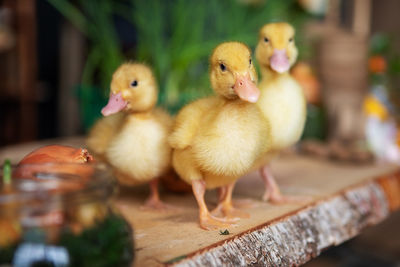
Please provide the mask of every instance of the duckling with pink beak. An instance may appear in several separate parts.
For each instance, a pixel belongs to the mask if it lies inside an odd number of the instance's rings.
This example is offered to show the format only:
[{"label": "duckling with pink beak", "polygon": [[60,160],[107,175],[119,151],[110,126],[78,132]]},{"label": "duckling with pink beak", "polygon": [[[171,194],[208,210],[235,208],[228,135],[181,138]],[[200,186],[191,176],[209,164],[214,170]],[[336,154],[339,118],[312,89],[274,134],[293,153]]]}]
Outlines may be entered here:
[{"label": "duckling with pink beak", "polygon": [[265,185],[265,191],[263,197],[263,201],[270,201],[274,203],[281,203],[305,201],[309,200],[307,197],[285,196],[281,193],[280,189],[269,166],[272,159],[280,152],[296,144],[300,139],[304,128],[306,116],[306,102],[303,90],[296,80],[290,75],[289,70],[291,66],[295,63],[298,53],[295,43],[295,30],[290,24],[283,22],[266,24],[260,29],[259,36],[259,40],[256,49],[256,57],[260,67],[262,78],[259,84],[261,94],[257,104],[266,118],[270,122],[272,141],[273,139],[271,152],[265,154],[255,166],[259,168],[261,177],[264,181]]},{"label": "duckling with pink beak", "polygon": [[138,184],[149,183],[150,187],[150,195],[143,208],[160,209],[170,208],[161,201],[158,192],[158,179],[171,169],[171,149],[166,141],[173,123],[172,118],[163,110],[155,107],[158,95],[157,83],[151,70],[148,66],[137,63],[124,63],[114,72],[110,87],[110,95],[108,103],[100,112],[106,117],[99,120],[91,130],[87,142],[89,148],[97,156],[105,160],[113,167],[114,173],[119,183],[123,185],[133,186]]},{"label": "duckling with pink beak", "polygon": [[[257,81],[257,74],[252,62],[250,49],[244,44],[237,42],[226,42],[217,46],[212,53],[210,59],[210,82],[215,95],[192,102],[181,109],[176,118],[175,125],[169,138],[169,142],[173,150],[172,155],[172,164],[175,170],[182,179],[192,186],[193,193],[199,207],[199,223],[201,228],[210,230],[228,227],[235,223],[239,218],[248,218],[249,214],[232,206],[232,196],[235,183],[238,178],[251,170],[256,160],[270,148],[269,141],[270,127],[256,103],[260,96],[260,92],[256,85]],[[215,189],[220,188],[219,202],[214,211],[210,212],[205,201],[205,193],[207,189]]]}]

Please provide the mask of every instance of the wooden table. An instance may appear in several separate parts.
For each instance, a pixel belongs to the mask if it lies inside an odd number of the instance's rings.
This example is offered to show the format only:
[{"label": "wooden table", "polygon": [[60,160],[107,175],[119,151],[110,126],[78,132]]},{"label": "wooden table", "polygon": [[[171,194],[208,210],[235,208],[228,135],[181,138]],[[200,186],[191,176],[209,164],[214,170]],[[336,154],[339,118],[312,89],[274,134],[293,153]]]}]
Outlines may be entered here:
[{"label": "wooden table", "polygon": [[[241,220],[236,226],[228,228],[230,235],[221,235],[219,231],[205,231],[199,228],[196,202],[191,194],[179,195],[165,193],[161,196],[168,203],[177,206],[179,210],[160,213],[144,211],[139,208],[148,194],[147,187],[122,188],[115,202],[118,208],[133,225],[136,249],[136,266],[158,266],[163,265],[186,266],[239,266],[256,265],[283,266],[298,265],[306,262],[331,246],[337,245],[357,235],[364,228],[381,222],[392,212],[400,207],[400,173],[397,166],[389,165],[370,165],[358,166],[334,163],[292,154],[282,156],[271,164],[283,192],[287,194],[312,196],[312,200],[305,204],[273,205],[259,201],[263,192],[263,183],[256,173],[249,174],[238,182],[234,195],[235,199],[256,199],[257,206],[247,209],[252,218]],[[79,147],[83,142],[81,138],[74,138],[28,144],[0,149],[0,161],[7,157],[16,163],[24,154],[41,145],[53,143],[70,144]],[[216,204],[216,192],[209,192],[206,197],[210,207]]]}]

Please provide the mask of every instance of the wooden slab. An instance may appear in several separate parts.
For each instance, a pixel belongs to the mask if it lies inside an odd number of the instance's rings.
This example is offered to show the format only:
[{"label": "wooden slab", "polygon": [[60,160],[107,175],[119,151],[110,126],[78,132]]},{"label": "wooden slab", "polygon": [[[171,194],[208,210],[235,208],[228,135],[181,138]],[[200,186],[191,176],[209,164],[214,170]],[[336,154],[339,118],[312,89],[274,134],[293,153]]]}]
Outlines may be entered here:
[{"label": "wooden slab", "polygon": [[[245,210],[251,214],[251,218],[241,220],[236,226],[228,228],[230,235],[220,235],[220,231],[205,231],[198,227],[197,205],[192,194],[180,195],[166,193],[161,196],[168,203],[177,206],[179,210],[160,213],[140,210],[140,206],[147,196],[148,191],[146,186],[131,188],[121,188],[120,193],[115,203],[118,208],[133,225],[136,249],[135,266],[159,266],[163,265],[186,266],[243,266],[252,265],[287,266],[301,264],[316,256],[323,250],[331,246],[339,244],[358,234],[363,228],[378,223],[384,219],[394,210],[400,208],[400,174],[396,166],[382,165],[357,166],[333,163],[297,155],[286,155],[272,162],[272,168],[277,177],[282,190],[286,194],[312,196],[312,200],[305,204],[273,205],[259,201],[263,192],[263,184],[257,173],[253,173],[241,179],[237,184],[234,195],[235,199],[255,199],[257,206]],[[206,197],[209,207],[213,208],[216,203],[216,192],[209,192]],[[18,147],[19,152],[13,154],[12,148],[6,148],[16,160],[23,149]],[[0,159],[6,153],[3,149],[0,153]],[[75,145],[80,142],[74,139]]]}]

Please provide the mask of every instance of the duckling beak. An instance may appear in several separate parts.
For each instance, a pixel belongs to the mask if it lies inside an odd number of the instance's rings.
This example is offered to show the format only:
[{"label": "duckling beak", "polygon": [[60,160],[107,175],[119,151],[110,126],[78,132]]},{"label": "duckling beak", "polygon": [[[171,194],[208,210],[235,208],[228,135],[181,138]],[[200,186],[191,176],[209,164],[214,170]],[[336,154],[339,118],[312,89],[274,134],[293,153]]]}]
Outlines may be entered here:
[{"label": "duckling beak", "polygon": [[115,94],[111,92],[110,95],[109,100],[107,104],[101,111],[101,113],[105,116],[107,116],[118,112],[125,108],[128,103],[128,102],[123,99],[121,92]]},{"label": "duckling beak", "polygon": [[274,49],[274,52],[270,59],[270,64],[271,68],[279,73],[282,73],[288,71],[290,67],[290,64],[289,59],[286,53],[285,49]]},{"label": "duckling beak", "polygon": [[240,99],[253,103],[257,102],[258,99],[260,95],[260,91],[259,90],[251,80],[249,73],[245,76],[239,76],[237,77],[235,85],[233,87],[234,91],[236,92]]}]

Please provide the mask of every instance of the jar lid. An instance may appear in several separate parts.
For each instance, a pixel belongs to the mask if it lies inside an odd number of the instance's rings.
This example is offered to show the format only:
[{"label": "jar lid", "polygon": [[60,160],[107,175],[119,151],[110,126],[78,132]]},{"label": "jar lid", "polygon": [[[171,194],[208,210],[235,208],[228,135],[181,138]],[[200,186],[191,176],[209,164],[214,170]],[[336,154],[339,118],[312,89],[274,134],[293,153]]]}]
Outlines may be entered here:
[{"label": "jar lid", "polygon": [[86,202],[104,200],[108,200],[115,190],[115,181],[112,177],[110,169],[105,164],[99,163],[87,163],[83,164],[69,163],[42,163],[38,164],[25,164],[12,166],[11,179],[9,183],[5,182],[3,170],[5,166],[1,167],[0,178],[0,214],[16,211],[22,208],[44,207],[49,208],[53,206],[68,205],[74,205]]}]

